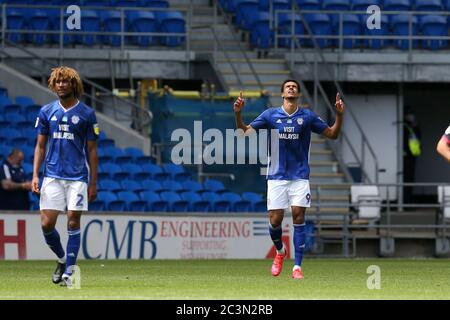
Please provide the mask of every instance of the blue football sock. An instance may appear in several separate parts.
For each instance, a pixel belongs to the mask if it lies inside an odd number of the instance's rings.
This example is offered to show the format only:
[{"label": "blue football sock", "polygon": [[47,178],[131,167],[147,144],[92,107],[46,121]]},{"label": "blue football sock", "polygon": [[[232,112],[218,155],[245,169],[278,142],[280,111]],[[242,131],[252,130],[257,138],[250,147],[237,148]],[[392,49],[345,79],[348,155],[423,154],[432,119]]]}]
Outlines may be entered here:
[{"label": "blue football sock", "polygon": [[43,232],[44,237],[47,244],[50,248],[56,255],[60,260],[64,257],[65,253],[60,240],[60,236],[56,229],[51,230],[53,231],[47,232]]},{"label": "blue football sock", "polygon": [[297,266],[301,266],[306,239],[306,235],[305,224],[294,224],[294,229],[293,242],[295,250],[295,265]]},{"label": "blue football sock", "polygon": [[279,251],[283,249],[282,234],[282,229],[281,225],[280,225],[276,227],[272,226],[273,225],[269,223],[269,232],[272,240],[277,250]]},{"label": "blue football sock", "polygon": [[65,273],[71,275],[73,271],[73,267],[76,265],[76,261],[78,253],[80,246],[80,239],[81,237],[80,232],[81,234],[80,229],[77,229],[73,230],[68,230],[68,235],[67,249],[66,268]]}]

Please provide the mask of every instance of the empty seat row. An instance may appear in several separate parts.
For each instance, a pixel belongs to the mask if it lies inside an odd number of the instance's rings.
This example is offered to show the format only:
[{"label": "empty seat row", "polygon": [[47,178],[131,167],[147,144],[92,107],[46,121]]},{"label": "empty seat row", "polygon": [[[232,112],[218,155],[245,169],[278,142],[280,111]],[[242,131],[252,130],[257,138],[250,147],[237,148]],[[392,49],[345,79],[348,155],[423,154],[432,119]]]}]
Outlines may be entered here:
[{"label": "empty seat row", "polygon": [[90,210],[95,211],[138,211],[142,212],[149,211],[160,211],[164,212],[168,211],[177,212],[238,212],[261,211],[266,211],[266,207],[265,202],[260,195],[253,193],[244,193],[241,197],[238,193],[228,192],[220,194],[213,192],[205,192],[200,194],[192,191],[183,192],[179,194],[172,191],[164,191],[159,193],[152,191],[144,191],[140,192],[126,191],[113,192],[109,191],[99,191],[97,200],[90,204]]},{"label": "empty seat row", "polygon": [[[364,39],[343,38],[343,48],[350,48],[361,46],[379,49],[391,44],[400,49],[408,49],[409,43],[407,39],[394,39],[394,40],[374,38],[378,36],[401,36],[405,37],[409,35],[409,25],[411,20],[412,36],[448,36],[448,27],[446,17],[437,15],[425,15],[420,17],[405,15],[395,15],[389,19],[385,14],[381,18],[380,29],[370,29],[366,27],[366,15],[343,14],[342,36],[369,36]],[[339,46],[339,40],[325,37],[339,35],[340,29],[338,22],[340,16],[323,14],[305,14],[304,16],[313,34],[317,36],[316,40],[319,47]],[[279,38],[278,47],[291,47],[291,33],[301,36],[307,34],[306,29],[299,15],[281,14],[278,17],[278,34]],[[268,48],[274,46],[274,33],[270,28],[269,15],[266,11],[257,15],[256,20],[252,28],[250,40],[253,46],[259,48]],[[429,39],[423,38],[422,43],[423,47],[429,49],[440,49],[447,46],[449,40],[443,39]],[[306,38],[298,38],[297,44],[309,47],[313,45],[312,39]],[[413,42],[413,48],[418,47],[419,42],[416,38]]]},{"label": "empty seat row", "polygon": [[226,12],[238,15],[246,11],[263,10],[268,10],[272,7],[275,10],[281,10],[290,9],[294,2],[301,10],[341,10],[366,11],[369,6],[376,5],[385,11],[440,11],[450,8],[450,1],[446,0],[219,0],[219,3]]},{"label": "empty seat row", "polygon": [[18,4],[41,5],[55,5],[59,6],[64,5],[71,5],[76,4],[82,6],[98,6],[102,7],[104,6],[127,7],[150,7],[169,8],[169,1],[165,0],[79,0],[75,2],[72,0],[0,0],[0,4],[4,3],[7,4]]},{"label": "empty seat row", "polygon": [[[116,10],[81,10],[81,17],[82,23],[79,30],[69,30],[64,19],[69,17],[70,13],[64,13],[64,17],[60,17],[61,11],[57,9],[48,9],[14,8],[7,7],[6,12],[6,33],[9,40],[15,42],[29,41],[39,45],[50,43],[60,43],[60,34],[44,33],[48,31],[59,31],[63,27],[66,34],[63,37],[63,44],[82,44],[87,45],[106,44],[114,46],[120,46],[122,40],[120,35],[101,35],[97,33],[104,32],[117,33],[122,31],[141,33],[178,33],[182,34],[186,33],[185,20],[182,13],[177,11],[160,11],[152,12],[148,11],[128,10],[123,12]],[[167,46],[177,46],[183,43],[185,39],[185,35],[159,36],[145,35],[124,36],[124,42],[142,46],[146,46],[159,44]],[[24,34],[18,30],[32,30],[37,32]],[[90,32],[94,34],[81,34],[81,32]],[[124,27],[122,29],[122,18]],[[18,31],[13,33],[11,30]]]}]

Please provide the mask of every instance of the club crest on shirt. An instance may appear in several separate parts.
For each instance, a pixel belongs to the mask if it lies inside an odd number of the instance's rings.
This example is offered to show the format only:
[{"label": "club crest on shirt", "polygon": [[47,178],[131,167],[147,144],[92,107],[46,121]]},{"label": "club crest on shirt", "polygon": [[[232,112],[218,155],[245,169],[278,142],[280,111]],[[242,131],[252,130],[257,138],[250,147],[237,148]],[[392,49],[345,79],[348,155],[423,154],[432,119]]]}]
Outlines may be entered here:
[{"label": "club crest on shirt", "polygon": [[298,125],[302,125],[304,121],[303,118],[297,118],[297,121]]},{"label": "club crest on shirt", "polygon": [[79,121],[80,119],[77,115],[73,115],[71,118],[71,122],[76,125]]}]

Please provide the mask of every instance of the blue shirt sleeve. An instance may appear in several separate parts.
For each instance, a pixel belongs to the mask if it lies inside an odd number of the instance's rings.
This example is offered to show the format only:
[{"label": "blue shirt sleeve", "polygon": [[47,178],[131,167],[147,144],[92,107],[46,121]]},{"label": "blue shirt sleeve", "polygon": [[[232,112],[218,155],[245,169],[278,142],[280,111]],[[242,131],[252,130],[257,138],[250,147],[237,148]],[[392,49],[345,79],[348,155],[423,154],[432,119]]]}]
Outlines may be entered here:
[{"label": "blue shirt sleeve", "polygon": [[87,120],[88,124],[87,125],[87,140],[92,141],[94,141],[98,139],[99,135],[99,128],[96,117],[95,112],[91,112]]},{"label": "blue shirt sleeve", "polygon": [[6,179],[6,175],[4,169],[5,162],[3,162],[2,164],[1,162],[0,175],[0,181]]},{"label": "blue shirt sleeve", "polygon": [[262,113],[250,123],[250,125],[252,128],[256,130],[261,129],[268,129],[269,127],[269,118],[268,116],[269,110],[267,110]]},{"label": "blue shirt sleeve", "polygon": [[49,134],[49,125],[48,120],[45,114],[41,109],[36,120],[35,127],[37,130],[38,135],[44,135],[48,136]]},{"label": "blue shirt sleeve", "polygon": [[313,112],[311,112],[312,116],[312,121],[311,126],[312,132],[316,133],[317,134],[322,134],[325,129],[328,128],[328,124],[323,120],[316,114]]}]

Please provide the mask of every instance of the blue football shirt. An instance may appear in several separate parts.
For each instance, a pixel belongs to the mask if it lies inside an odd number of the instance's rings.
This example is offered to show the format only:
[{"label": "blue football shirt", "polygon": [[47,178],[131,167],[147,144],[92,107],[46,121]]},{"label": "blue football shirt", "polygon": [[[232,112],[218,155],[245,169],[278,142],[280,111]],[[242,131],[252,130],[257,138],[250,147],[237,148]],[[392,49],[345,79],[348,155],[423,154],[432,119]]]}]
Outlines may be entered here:
[{"label": "blue football shirt", "polygon": [[68,180],[81,181],[88,182],[88,167],[87,144],[88,140],[92,141],[98,139],[99,129],[94,110],[81,102],[66,111],[58,100],[41,107],[35,126],[39,134],[48,136],[48,147],[45,159],[44,176]]},{"label": "blue football shirt", "polygon": [[[306,108],[298,108],[297,111],[289,116],[282,107],[268,109],[261,114],[249,124],[254,130],[265,129],[269,130],[269,168],[267,178],[269,180],[286,180],[309,179],[310,170],[309,165],[309,153],[311,137],[311,132],[321,134],[328,126],[325,122],[312,111]],[[277,130],[278,136],[278,150],[270,150],[271,142],[271,129]]]}]

